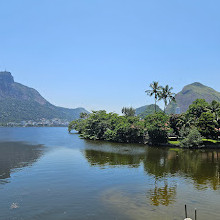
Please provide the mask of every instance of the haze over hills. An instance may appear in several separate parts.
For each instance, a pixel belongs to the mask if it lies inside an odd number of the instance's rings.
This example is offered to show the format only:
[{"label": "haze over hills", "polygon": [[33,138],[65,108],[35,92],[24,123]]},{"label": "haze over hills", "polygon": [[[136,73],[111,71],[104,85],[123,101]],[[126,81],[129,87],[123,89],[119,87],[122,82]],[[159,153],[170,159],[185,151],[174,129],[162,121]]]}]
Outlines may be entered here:
[{"label": "haze over hills", "polygon": [[70,121],[74,119],[79,118],[81,112],[89,112],[83,108],[79,108],[73,109],[59,107],[55,106],[50,103],[44,98],[43,98],[37,90],[28,87],[14,81],[14,79],[10,72],[3,71],[5,72],[0,72],[0,123],[13,122],[19,122],[23,120],[38,120],[42,118],[51,119],[56,118],[69,120]]},{"label": "haze over hills", "polygon": [[185,112],[192,103],[194,101],[197,99],[204,99],[209,103],[215,100],[220,102],[220,92],[218,92],[212,88],[209,87],[202,84],[198,82],[196,82],[185,86],[180,92],[176,94],[175,99],[176,97],[176,103],[170,103],[167,107],[166,112],[169,113],[176,113],[176,108],[179,107],[179,112],[181,113]]}]

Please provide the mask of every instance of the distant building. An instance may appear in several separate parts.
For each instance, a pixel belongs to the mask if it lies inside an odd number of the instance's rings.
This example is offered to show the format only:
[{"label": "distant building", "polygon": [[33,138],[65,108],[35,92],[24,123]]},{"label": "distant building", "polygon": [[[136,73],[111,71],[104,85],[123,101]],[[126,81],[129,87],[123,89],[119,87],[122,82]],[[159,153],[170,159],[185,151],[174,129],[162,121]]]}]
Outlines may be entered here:
[{"label": "distant building", "polygon": [[26,122],[27,121],[21,121],[21,126],[25,126]]},{"label": "distant building", "polygon": [[176,114],[180,114],[181,112],[181,111],[180,107],[177,107],[176,110]]}]

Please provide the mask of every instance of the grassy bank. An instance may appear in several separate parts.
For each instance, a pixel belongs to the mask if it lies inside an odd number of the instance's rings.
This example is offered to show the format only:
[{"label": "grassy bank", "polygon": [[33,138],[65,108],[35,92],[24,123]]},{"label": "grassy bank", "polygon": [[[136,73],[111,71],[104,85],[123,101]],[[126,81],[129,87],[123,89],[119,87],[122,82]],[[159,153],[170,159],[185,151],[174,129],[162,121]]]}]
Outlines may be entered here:
[{"label": "grassy bank", "polygon": [[[204,148],[210,148],[208,149],[213,148],[219,148],[220,150],[220,141],[211,139],[202,139],[201,147]],[[180,141],[178,140],[176,141],[168,141],[168,143],[172,148],[172,146],[179,147],[180,147]]]}]

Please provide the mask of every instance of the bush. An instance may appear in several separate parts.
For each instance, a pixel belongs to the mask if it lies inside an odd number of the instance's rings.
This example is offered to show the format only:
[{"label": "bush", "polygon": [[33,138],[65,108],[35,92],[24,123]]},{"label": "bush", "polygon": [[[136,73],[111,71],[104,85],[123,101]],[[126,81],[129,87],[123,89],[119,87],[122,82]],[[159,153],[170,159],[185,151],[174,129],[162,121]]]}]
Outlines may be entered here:
[{"label": "bush", "polygon": [[201,146],[202,141],[202,137],[200,133],[196,128],[192,128],[189,133],[184,139],[180,141],[180,145],[181,147],[190,148],[199,148],[197,147]]},{"label": "bush", "polygon": [[148,130],[149,140],[150,144],[155,145],[166,143],[167,143],[168,139],[167,131],[166,130],[162,130],[161,128],[154,127],[156,128],[151,128]]},{"label": "bush", "polygon": [[182,127],[179,133],[180,137],[183,138],[187,137],[189,134],[192,128],[188,127],[184,127],[186,126]]}]

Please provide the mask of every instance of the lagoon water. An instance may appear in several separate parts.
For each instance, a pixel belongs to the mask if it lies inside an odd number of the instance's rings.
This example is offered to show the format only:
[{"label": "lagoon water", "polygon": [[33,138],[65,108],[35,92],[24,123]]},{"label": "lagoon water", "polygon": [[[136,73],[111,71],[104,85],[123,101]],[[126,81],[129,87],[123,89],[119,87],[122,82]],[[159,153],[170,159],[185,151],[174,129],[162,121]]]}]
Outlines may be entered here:
[{"label": "lagoon water", "polygon": [[66,128],[0,128],[0,220],[7,220],[82,220],[86,219],[103,220],[114,219],[123,220],[136,219],[165,220],[184,219],[184,205],[188,204],[188,214],[192,217],[196,207],[199,220],[207,219],[220,220],[220,151],[214,150],[185,150],[150,147],[139,145],[111,143],[99,141],[90,141],[82,139],[76,134],[69,134]]}]

